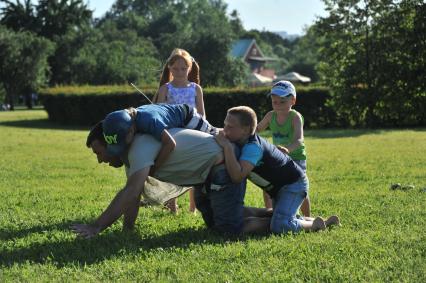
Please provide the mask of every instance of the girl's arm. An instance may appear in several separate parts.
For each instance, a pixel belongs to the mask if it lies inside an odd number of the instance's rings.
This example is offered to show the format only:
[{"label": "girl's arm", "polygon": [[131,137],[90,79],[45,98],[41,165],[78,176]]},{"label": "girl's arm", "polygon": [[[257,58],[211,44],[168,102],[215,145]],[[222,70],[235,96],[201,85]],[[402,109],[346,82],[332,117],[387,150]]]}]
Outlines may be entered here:
[{"label": "girl's arm", "polygon": [[164,103],[166,102],[167,92],[168,94],[168,89],[166,85],[162,85],[159,89],[158,94],[157,94],[155,103]]},{"label": "girl's arm", "polygon": [[268,112],[262,120],[262,121],[259,122],[256,129],[257,132],[260,132],[268,128],[272,118],[272,115],[273,111],[269,111],[271,112]]},{"label": "girl's arm", "polygon": [[197,85],[196,86],[196,97],[195,102],[196,100],[196,108],[198,113],[205,118],[206,118],[204,105],[203,96],[203,92],[201,86]]},{"label": "girl's arm", "polygon": [[300,146],[301,146],[304,140],[303,128],[303,124],[302,119],[299,113],[297,113],[293,118],[292,125],[293,123],[294,134],[294,138],[292,143],[286,147],[289,153],[290,152],[291,152],[298,148]]},{"label": "girl's arm", "polygon": [[176,141],[174,139],[166,129],[164,129],[161,135],[161,144],[162,142],[161,148],[158,154],[154,164],[151,169],[150,175],[151,174],[153,174],[156,170],[158,168],[166,161],[170,154],[174,149],[176,145]]}]

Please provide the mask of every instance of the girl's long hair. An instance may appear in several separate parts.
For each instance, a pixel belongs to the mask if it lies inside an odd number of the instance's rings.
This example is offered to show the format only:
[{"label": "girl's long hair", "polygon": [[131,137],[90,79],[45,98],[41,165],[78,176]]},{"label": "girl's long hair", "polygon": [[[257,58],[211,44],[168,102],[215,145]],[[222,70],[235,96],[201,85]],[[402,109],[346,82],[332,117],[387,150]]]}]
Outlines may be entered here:
[{"label": "girl's long hair", "polygon": [[[183,59],[186,63],[186,64],[191,70],[188,75],[188,80],[197,84],[200,84],[200,68],[198,64],[192,56],[184,49],[176,48],[172,52],[165,64],[160,78],[160,82],[159,87],[171,81],[172,79],[172,75],[169,68],[172,65],[179,59]],[[153,103],[157,103],[158,91],[153,98]]]},{"label": "girl's long hair", "polygon": [[187,51],[182,49],[176,48],[172,52],[165,65],[160,79],[160,87],[168,82],[172,81],[172,75],[171,75],[169,67],[175,63],[179,59],[183,59],[186,63],[186,64],[191,70],[188,76],[188,80],[195,83],[200,84],[200,77],[199,73],[200,69],[198,63],[194,59]]}]

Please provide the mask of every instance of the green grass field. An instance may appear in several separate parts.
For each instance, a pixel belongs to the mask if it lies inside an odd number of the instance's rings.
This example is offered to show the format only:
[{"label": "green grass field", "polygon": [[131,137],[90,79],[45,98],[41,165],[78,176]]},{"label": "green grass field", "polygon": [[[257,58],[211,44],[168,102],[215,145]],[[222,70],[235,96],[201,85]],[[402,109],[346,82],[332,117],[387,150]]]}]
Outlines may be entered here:
[{"label": "green grass field", "polygon": [[[281,236],[253,236],[236,239],[225,239],[206,230],[199,214],[195,216],[187,212],[188,196],[180,197],[181,214],[175,216],[159,208],[141,208],[134,233],[121,233],[121,222],[114,225],[92,240],[77,239],[68,227],[74,223],[91,221],[105,208],[125,180],[123,170],[97,164],[96,158],[85,146],[87,129],[63,127],[49,122],[43,110],[21,111],[0,113],[0,282],[21,281],[81,281],[240,282],[335,281],[344,282],[426,282],[426,192],[421,192],[426,186],[426,130],[326,130],[306,131],[305,136],[309,158],[308,172],[311,188],[310,192],[314,215],[339,214],[343,227],[316,233]],[[254,206],[262,206],[262,195],[259,189],[249,186],[245,203]],[[408,191],[388,189],[392,183],[412,184],[416,188]]]}]

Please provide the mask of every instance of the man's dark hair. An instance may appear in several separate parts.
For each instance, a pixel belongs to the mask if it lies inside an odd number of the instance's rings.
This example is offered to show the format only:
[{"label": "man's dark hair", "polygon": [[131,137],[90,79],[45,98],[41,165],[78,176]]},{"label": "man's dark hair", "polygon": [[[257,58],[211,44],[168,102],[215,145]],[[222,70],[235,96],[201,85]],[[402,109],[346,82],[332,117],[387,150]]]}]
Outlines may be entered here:
[{"label": "man's dark hair", "polygon": [[90,148],[93,141],[97,140],[106,146],[106,143],[103,134],[103,129],[102,124],[103,120],[101,121],[99,121],[96,125],[92,127],[88,135],[86,142],[86,146],[89,148]]}]

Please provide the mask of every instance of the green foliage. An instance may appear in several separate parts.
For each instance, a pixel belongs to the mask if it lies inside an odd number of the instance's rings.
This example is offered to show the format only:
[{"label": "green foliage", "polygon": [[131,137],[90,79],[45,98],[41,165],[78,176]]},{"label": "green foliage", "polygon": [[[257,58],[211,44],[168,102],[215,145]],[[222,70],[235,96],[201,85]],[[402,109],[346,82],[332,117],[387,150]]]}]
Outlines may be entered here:
[{"label": "green foliage", "polygon": [[[58,87],[51,89],[41,90],[40,94],[40,98],[48,114],[51,121],[69,125],[93,125],[105,117],[109,113],[116,110],[133,106],[133,107],[148,103],[145,98],[131,87],[127,85],[123,86],[105,86],[65,87]],[[149,90],[144,93],[151,99],[155,91]]]},{"label": "green foliage", "polygon": [[378,1],[338,1],[325,1],[330,15],[319,20],[313,28],[320,44],[321,63],[320,68],[324,81],[332,88],[334,97],[333,102],[341,119],[349,122],[351,126],[404,125],[426,125],[425,111],[426,107],[426,84],[422,78],[426,76],[426,50],[426,4],[422,1],[405,0],[401,1]]},{"label": "green foliage", "polygon": [[47,58],[53,51],[53,44],[48,40],[37,36],[28,32],[14,32],[5,28],[0,25],[0,80],[6,92],[6,103],[9,103],[13,110],[15,99],[18,95],[29,95],[33,91],[46,84],[46,76],[48,72]]},{"label": "green foliage", "polygon": [[21,29],[34,32],[36,33],[39,29],[37,25],[38,21],[36,19],[35,12],[33,8],[32,0],[24,0],[22,4],[20,0],[14,2],[7,0],[2,0],[6,5],[1,7],[0,18],[0,24],[4,25],[11,29],[15,31],[20,31]]},{"label": "green foliage", "polygon": [[38,33],[40,35],[58,42],[55,38],[64,34],[73,29],[81,28],[90,24],[92,17],[92,12],[84,2],[83,0],[39,0],[36,9],[37,21],[40,29]]},{"label": "green foliage", "polygon": [[115,84],[120,84],[130,82],[134,82],[140,84],[148,84],[158,80],[161,69],[161,62],[157,60],[158,56],[157,50],[149,40],[139,37],[135,31],[131,30],[119,30],[113,22],[105,22],[99,29],[94,31],[96,37],[87,38],[84,45],[74,59],[75,68],[73,74],[76,76],[74,80],[78,84],[87,83],[98,85],[108,82]]},{"label": "green foliage", "polygon": [[[104,118],[106,114],[115,110],[130,107],[136,107],[149,102],[144,97],[129,86],[102,86],[94,87],[86,86],[84,87],[58,87],[40,91],[40,98],[49,116],[50,120],[64,124],[85,125],[91,125]],[[205,107],[208,119],[214,126],[222,126],[227,109],[234,106],[245,105],[252,107],[261,119],[271,108],[270,99],[265,96],[270,88],[233,88],[229,89],[219,88],[204,88],[204,95]],[[298,87],[297,91],[298,95],[296,109],[304,115],[306,127],[323,127],[338,126],[333,109],[327,106],[327,101],[330,96],[326,88],[320,88]],[[149,88],[142,91],[151,98],[156,92],[156,88]]]},{"label": "green foliage", "polygon": [[202,85],[218,85],[235,86],[241,82],[245,71],[241,64],[234,66],[235,62],[228,58],[231,45],[235,38],[230,21],[226,14],[226,6],[222,0],[216,1],[201,0],[179,1],[158,1],[138,0],[136,1],[117,1],[110,12],[99,23],[99,27],[108,21],[116,22],[119,31],[130,29],[136,30],[139,36],[149,39],[158,51],[158,57],[164,64],[173,49],[178,47],[186,49],[200,64]]},{"label": "green foliage", "polygon": [[86,4],[81,0],[42,0],[38,1],[37,5],[32,4],[30,0],[24,0],[23,3],[19,0],[13,2],[8,0],[3,0],[5,6],[1,8],[0,19],[0,23],[16,31],[27,30],[56,42],[55,38],[64,34],[75,28],[80,28],[89,24],[92,17],[92,11],[88,9]]},{"label": "green foliage", "polygon": [[[424,169],[426,165],[426,156],[418,153],[426,151],[426,130],[317,130],[304,132],[309,159],[308,171],[313,215],[339,214],[343,227],[318,233],[280,236],[252,236],[230,239],[210,233],[205,229],[201,216],[188,213],[188,195],[180,197],[181,214],[175,216],[157,207],[140,209],[135,231],[131,233],[122,233],[120,221],[94,239],[89,240],[77,239],[69,230],[70,224],[93,221],[109,203],[125,182],[124,171],[98,164],[93,152],[85,147],[87,130],[62,127],[48,121],[45,111],[0,112],[0,151],[2,155],[0,162],[0,277],[2,282],[86,281],[91,282],[291,282],[426,282],[426,235],[423,230],[426,225],[425,203],[426,194],[419,189],[426,187]],[[249,184],[245,200],[246,205],[261,207],[263,203],[261,191]],[[392,183],[411,184],[417,187],[407,192],[389,190]],[[407,143],[415,146],[400,147]]]},{"label": "green foliage", "polygon": [[317,71],[319,60],[318,51],[320,47],[317,36],[314,32],[312,28],[308,28],[305,35],[297,39],[293,43],[291,48],[287,54],[286,58],[287,57],[289,61],[289,65],[287,68],[288,71],[294,71],[311,78],[312,82],[317,82],[319,78]]},{"label": "green foliage", "polygon": [[41,0],[35,5],[31,4],[31,1],[27,0],[23,4],[18,0],[16,4],[11,1],[3,1],[7,4],[2,10],[0,22],[8,27],[17,31],[30,31],[42,37],[53,41],[56,45],[53,54],[49,54],[49,66],[53,75],[50,79],[50,84],[65,83],[70,83],[70,77],[71,77],[69,64],[78,51],[78,47],[84,43],[80,42],[70,42],[68,33],[74,34],[81,29],[86,28],[90,25],[92,18],[92,12],[82,0]]},{"label": "green foliage", "polygon": [[226,64],[228,69],[227,72],[221,72],[222,79],[220,81],[219,85],[225,85],[230,87],[234,87],[243,86],[247,85],[247,79],[250,75],[250,67],[244,61],[239,58],[235,58],[227,55],[226,60]]},{"label": "green foliage", "polygon": [[[94,26],[91,25],[91,12],[81,0],[66,1],[62,0],[46,1],[33,5],[28,0],[25,4],[7,2],[0,21],[12,28],[28,30],[53,40],[56,44],[55,54],[48,59],[52,74],[49,85],[62,84],[122,84],[130,81],[151,84],[158,81],[164,63],[173,49],[177,47],[187,49],[199,63],[202,71],[201,76],[204,85],[218,85],[235,86],[241,83],[246,71],[242,64],[228,58],[231,44],[236,38],[231,22],[226,13],[226,4],[221,0],[212,1],[206,0],[175,1],[169,0],[155,1],[147,0],[125,1],[116,1],[111,10],[102,18],[94,21]],[[32,20],[35,24],[26,24]],[[27,20],[20,21],[21,17]],[[234,22],[239,19],[234,17]]]}]

